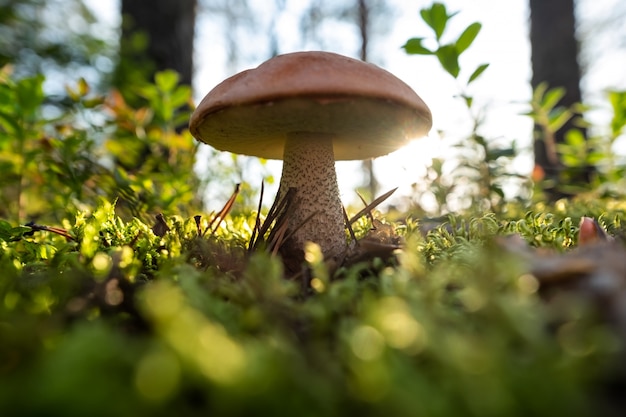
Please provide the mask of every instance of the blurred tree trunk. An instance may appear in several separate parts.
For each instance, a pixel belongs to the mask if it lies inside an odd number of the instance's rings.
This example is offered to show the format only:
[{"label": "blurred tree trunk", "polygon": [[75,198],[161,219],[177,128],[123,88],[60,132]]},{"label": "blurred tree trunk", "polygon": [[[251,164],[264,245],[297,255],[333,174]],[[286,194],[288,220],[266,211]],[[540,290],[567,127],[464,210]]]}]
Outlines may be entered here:
[{"label": "blurred tree trunk", "polygon": [[[361,44],[360,47],[360,59],[363,61],[368,61],[369,34],[371,29],[370,21],[371,11],[367,0],[357,0],[357,7],[358,11],[357,16],[357,23],[359,31]],[[365,185],[371,200],[373,200],[377,195],[379,185],[374,170],[373,159],[368,159],[363,161],[362,165],[366,176],[365,179]]]},{"label": "blurred tree trunk", "polygon": [[[113,86],[120,92],[126,102],[134,107],[145,106],[145,99],[137,95],[136,87],[154,81],[155,73],[166,70],[175,70],[179,75],[179,84],[191,86],[193,73],[193,53],[196,11],[196,0],[121,0],[122,28],[120,40],[120,55],[113,82]],[[162,158],[169,156],[169,148],[163,144],[152,144],[136,141],[127,145],[127,153],[124,161],[118,158],[114,162],[131,174],[145,168],[143,163],[151,157]],[[178,132],[187,127],[185,123],[175,127]]]},{"label": "blurred tree trunk", "polygon": [[[581,72],[578,60],[579,45],[576,37],[575,0],[530,0],[530,34],[533,76],[531,82],[533,89],[543,82],[547,82],[550,88],[563,87],[566,92],[559,105],[566,107],[581,102],[581,95],[580,84]],[[551,147],[545,145],[550,138],[542,137],[541,130],[536,126],[534,144],[535,164],[543,170],[546,187],[544,191],[550,200],[555,200],[562,197],[569,196],[567,192],[561,189],[563,166],[558,155],[550,151]],[[553,139],[557,143],[563,143],[566,132],[574,127],[574,120],[572,119],[556,132]],[[589,167],[578,173],[570,180],[577,183],[588,182],[593,169]],[[582,133],[586,136],[586,131],[581,129]]]},{"label": "blurred tree trunk", "polygon": [[193,52],[194,30],[196,15],[196,0],[121,0],[121,11],[123,20],[120,47],[120,58],[114,82],[115,86],[123,91],[125,86],[132,85],[141,78],[151,80],[156,72],[168,69],[173,69],[179,73],[182,84],[191,85],[193,72]]}]

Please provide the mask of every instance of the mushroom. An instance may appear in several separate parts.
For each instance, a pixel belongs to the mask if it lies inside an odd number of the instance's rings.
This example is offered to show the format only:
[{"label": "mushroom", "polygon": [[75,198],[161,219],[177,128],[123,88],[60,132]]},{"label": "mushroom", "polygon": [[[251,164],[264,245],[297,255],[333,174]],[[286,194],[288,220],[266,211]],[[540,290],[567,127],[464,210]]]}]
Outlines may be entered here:
[{"label": "mushroom", "polygon": [[190,129],[193,136],[219,150],[269,159],[283,159],[283,170],[277,198],[283,199],[289,189],[295,188],[295,207],[288,219],[288,230],[293,233],[280,250],[283,257],[303,258],[305,241],[318,243],[326,259],[342,260],[347,248],[343,209],[339,194],[335,169],[335,160],[361,160],[385,155],[405,145],[409,140],[426,135],[432,124],[431,112],[419,96],[406,84],[390,73],[374,65],[333,53],[313,51],[292,53],[276,56],[254,69],[244,71],[225,80],[208,93],[191,116]]}]

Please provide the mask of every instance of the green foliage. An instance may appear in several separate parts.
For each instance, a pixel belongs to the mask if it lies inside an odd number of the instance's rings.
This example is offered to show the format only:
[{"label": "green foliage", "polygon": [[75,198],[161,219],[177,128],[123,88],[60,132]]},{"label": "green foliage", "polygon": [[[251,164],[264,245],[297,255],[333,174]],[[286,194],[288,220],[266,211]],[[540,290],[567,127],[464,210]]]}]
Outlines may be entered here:
[{"label": "green foliage", "polygon": [[[0,182],[0,216],[19,222],[28,218],[43,216],[72,205],[74,200],[83,198],[87,190],[85,186],[97,170],[97,164],[93,163],[94,143],[87,135],[86,130],[70,126],[72,115],[56,118],[44,117],[45,97],[42,88],[44,80],[42,75],[16,80],[12,79],[6,66],[0,77],[0,148],[2,152],[0,167],[2,174]],[[82,105],[94,105],[94,102],[86,102]]]},{"label": "green foliage", "polygon": [[6,66],[0,74],[0,188],[0,217],[10,219],[17,224],[34,219],[59,222],[66,210],[94,206],[102,195],[111,200],[119,199],[118,210],[127,217],[153,215],[158,212],[190,214],[201,210],[202,185],[194,171],[197,144],[186,129],[178,129],[188,118],[189,112],[181,109],[182,104],[190,104],[191,92],[188,87],[178,85],[177,75],[172,72],[164,72],[157,75],[155,84],[142,84],[137,86],[137,92],[143,103],[140,107],[130,107],[116,91],[105,97],[94,94],[85,80],[80,79],[76,86],[67,86],[68,109],[60,115],[46,107],[47,98],[42,89],[44,76],[38,76],[16,79],[12,75]]},{"label": "green foliage", "polygon": [[[615,152],[615,142],[623,136],[626,123],[626,104],[624,92],[610,91],[607,98],[613,115],[610,124],[605,130],[592,126],[578,115],[589,109],[579,104],[566,109],[558,104],[566,92],[561,88],[551,88],[541,83],[533,93],[528,114],[540,130],[540,136],[545,141],[548,160],[562,167],[557,178],[543,172],[540,167],[536,167],[531,178],[534,182],[533,201],[542,201],[543,195],[542,190],[556,188],[568,195],[588,193],[598,196],[618,198],[624,195],[624,178],[626,171],[626,163]],[[451,160],[434,160],[425,176],[423,184],[416,184],[415,195],[427,193],[434,197],[435,209],[426,213],[432,215],[450,212],[450,199],[456,199],[456,210],[470,208],[480,213],[486,210],[497,211],[506,209],[507,197],[504,192],[506,187],[517,187],[517,200],[528,201],[532,182],[512,170],[512,161],[519,154],[515,141],[508,145],[503,145],[481,134],[484,111],[476,108],[473,96],[468,92],[470,85],[484,73],[489,64],[482,64],[472,71],[459,95],[466,107],[473,124],[471,132],[454,146],[463,151],[456,157],[457,163]],[[459,57],[473,44],[481,29],[480,23],[473,23],[466,27],[456,39],[450,42],[444,40],[449,21],[457,13],[450,13],[442,3],[434,3],[430,6],[421,10],[420,16],[433,33],[431,38],[422,37],[409,39],[403,47],[408,54],[415,55],[436,56],[443,70],[457,80],[461,72]],[[576,127],[567,132],[563,143],[556,143],[555,133],[574,118]],[[411,201],[415,213],[425,213],[419,201]],[[587,129],[588,138],[583,137],[582,128]],[[587,178],[587,173],[591,173],[591,178]],[[425,45],[434,44],[434,48]]]},{"label": "green foliage", "polygon": [[[70,240],[50,232],[0,223],[0,340],[0,407],[5,415],[168,415],[176,414],[262,415],[436,415],[594,415],[596,400],[590,387],[603,379],[617,349],[611,330],[587,314],[572,314],[551,333],[553,315],[532,287],[525,284],[521,260],[493,244],[495,238],[516,231],[534,245],[566,249],[577,232],[576,222],[555,207],[554,212],[528,212],[522,219],[508,220],[491,215],[475,218],[450,217],[447,223],[424,236],[410,220],[402,229],[406,243],[394,260],[344,267],[331,274],[312,245],[305,256],[312,270],[312,289],[304,295],[297,283],[284,278],[280,259],[261,252],[243,256],[241,240],[230,229],[255,222],[253,215],[224,222],[212,238],[199,237],[195,221],[166,217],[169,231],[160,237],[140,220],[125,221],[116,215],[113,205],[103,200],[93,212],[80,212],[66,225]],[[625,210],[604,208],[606,212],[622,218]]]},{"label": "green foliage", "polygon": [[[423,21],[433,30],[437,47],[431,50],[423,45],[425,38],[412,38],[407,41],[403,47],[407,54],[430,55],[436,56],[443,69],[456,79],[459,75],[460,71],[459,56],[469,48],[481,30],[482,24],[475,22],[466,27],[456,40],[450,43],[442,43],[442,37],[450,19],[458,13],[449,13],[443,3],[433,3],[430,8],[421,9],[420,14]],[[483,71],[488,67],[488,64],[483,64],[476,68],[469,78],[467,83],[468,85],[473,81],[478,78]]]},{"label": "green foliage", "polygon": [[188,121],[191,104],[191,87],[178,84],[179,80],[178,74],[172,70],[156,74],[154,84],[145,83],[137,85],[131,95],[135,96],[134,101],[141,104],[132,108],[120,94],[114,92],[107,103],[107,109],[114,114],[113,136],[105,141],[106,152],[114,158],[116,166],[114,174],[116,185],[122,192],[120,196],[133,215],[137,217],[141,213],[158,211],[184,213],[189,214],[189,210],[194,208],[198,210],[201,206],[201,201],[198,197],[202,185],[194,172],[195,157],[198,144],[186,129],[181,129]]},{"label": "green foliage", "polygon": [[[435,198],[436,205],[435,215],[449,211],[449,198],[460,193],[464,196],[459,198],[466,209],[470,207],[479,212],[486,210],[499,210],[505,198],[504,188],[506,184],[515,183],[523,187],[523,177],[510,171],[511,161],[518,153],[514,142],[509,146],[500,145],[480,134],[483,117],[482,111],[476,109],[474,98],[469,92],[470,85],[484,73],[490,64],[481,64],[472,71],[459,95],[463,102],[473,123],[472,129],[467,138],[461,140],[454,146],[462,150],[457,157],[457,166],[451,169],[450,178],[445,179],[444,165],[456,163],[452,161],[434,160],[427,174],[428,190]],[[403,47],[407,54],[435,56],[443,69],[455,79],[459,77],[461,70],[458,58],[473,44],[481,29],[481,24],[477,22],[468,25],[453,42],[444,43],[443,36],[449,22],[457,13],[450,13],[442,3],[433,3],[430,7],[422,9],[420,13],[422,19],[434,33],[434,41],[436,48],[430,49],[424,46],[424,42],[433,40],[425,38],[410,38]],[[423,211],[418,202],[415,211]],[[466,187],[458,187],[465,182]]]},{"label": "green foliage", "polygon": [[[602,196],[610,196],[617,198],[624,195],[624,175],[626,171],[626,162],[617,156],[614,149],[615,143],[623,135],[626,122],[626,92],[616,91],[608,91],[608,100],[611,106],[612,116],[610,124],[606,131],[592,132],[585,137],[580,128],[587,128],[589,133],[591,126],[577,115],[587,110],[581,103],[568,108],[557,105],[566,92],[561,88],[549,88],[544,82],[535,89],[531,103],[531,110],[527,113],[541,130],[541,136],[546,144],[546,151],[550,160],[559,162],[564,166],[556,180],[538,178],[543,184],[542,189],[554,187],[557,180],[559,189],[569,194],[593,193]],[[574,117],[578,127],[566,131],[564,143],[555,143],[555,133]],[[586,182],[576,181],[577,174],[594,166],[593,178]],[[535,191],[540,195],[539,189]]]},{"label": "green foliage", "polygon": [[613,112],[613,116],[611,121],[611,125],[610,138],[617,138],[623,134],[626,126],[626,92],[622,91],[609,91],[609,101],[611,105]]}]

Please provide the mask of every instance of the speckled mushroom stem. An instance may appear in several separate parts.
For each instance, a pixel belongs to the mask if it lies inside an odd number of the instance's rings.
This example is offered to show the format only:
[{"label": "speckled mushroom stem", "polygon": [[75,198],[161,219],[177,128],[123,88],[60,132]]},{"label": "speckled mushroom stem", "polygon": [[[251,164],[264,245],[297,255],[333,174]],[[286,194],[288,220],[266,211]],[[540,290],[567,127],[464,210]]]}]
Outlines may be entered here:
[{"label": "speckled mushroom stem", "polygon": [[313,217],[297,230],[293,238],[286,242],[287,247],[281,253],[287,253],[299,258],[303,252],[305,241],[311,241],[319,244],[326,259],[334,259],[338,260],[343,257],[346,249],[346,243],[343,210],[338,190],[332,141],[332,136],[323,134],[301,132],[288,135],[284,149],[283,166],[279,199],[292,187],[296,188],[295,210],[288,220],[289,230],[295,230],[310,216],[314,213]]}]

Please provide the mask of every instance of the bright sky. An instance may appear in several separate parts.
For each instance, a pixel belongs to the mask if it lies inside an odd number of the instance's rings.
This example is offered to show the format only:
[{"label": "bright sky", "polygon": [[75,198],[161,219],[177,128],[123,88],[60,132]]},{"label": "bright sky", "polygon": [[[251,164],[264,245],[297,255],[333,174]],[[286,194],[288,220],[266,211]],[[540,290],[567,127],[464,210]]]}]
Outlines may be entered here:
[{"label": "bright sky", "polygon": [[[527,0],[448,0],[444,2],[450,11],[461,11],[452,20],[446,34],[454,39],[467,25],[475,21],[482,22],[483,28],[475,42],[461,58],[461,84],[479,64],[486,63],[491,65],[480,79],[473,83],[469,91],[474,97],[478,106],[486,106],[486,120],[481,132],[485,137],[507,143],[515,139],[526,150],[516,162],[514,169],[522,173],[529,173],[532,167],[532,156],[530,152],[530,139],[532,123],[527,117],[521,116],[531,95],[530,45],[528,39],[528,19]],[[399,202],[402,195],[410,194],[412,182],[419,181],[432,157],[450,157],[450,142],[468,135],[470,128],[466,108],[454,97],[459,91],[459,85],[441,69],[433,57],[407,56],[400,47],[410,38],[429,36],[430,32],[419,16],[419,9],[432,3],[427,1],[391,0],[398,13],[384,43],[379,43],[372,53],[374,61],[406,82],[423,98],[433,112],[434,126],[429,137],[416,140],[398,152],[375,160],[375,171],[381,184],[381,193],[398,185],[399,189],[390,200],[391,204]],[[199,100],[211,89],[225,78],[233,74],[226,71],[226,52],[217,39],[221,36],[215,27],[199,18],[197,32],[199,51],[196,55],[195,97]],[[594,65],[582,84],[586,90],[600,92],[587,98],[596,101],[603,99],[601,92],[609,87],[626,89],[626,72],[610,70],[625,67],[626,56],[622,53],[608,58],[606,65]],[[353,190],[363,182],[359,163],[337,162],[337,168],[340,191],[345,204],[353,203],[357,197]],[[581,0],[579,7],[583,30],[590,28],[621,0]],[[298,50],[299,46],[290,41],[298,24],[298,9],[286,9],[276,23],[281,39],[281,53]],[[354,33],[343,34],[339,29],[327,35],[337,38],[330,41],[327,50],[353,56],[357,50]],[[90,0],[95,9],[114,19],[118,9],[115,1],[112,9],[103,10],[102,5]],[[256,187],[259,180],[259,173],[253,169],[242,178]],[[269,166],[276,179],[280,177],[281,161],[270,161]],[[264,60],[259,57],[234,72],[258,66]],[[206,47],[207,42],[202,39],[212,39],[210,48]],[[438,130],[445,132],[444,139],[437,135]],[[300,7],[291,2],[286,2],[290,8]],[[211,209],[216,209],[222,204],[218,201]],[[600,122],[604,122],[601,111],[598,115]],[[270,187],[269,194],[277,191]]]}]

